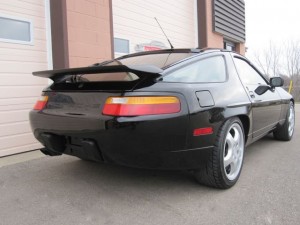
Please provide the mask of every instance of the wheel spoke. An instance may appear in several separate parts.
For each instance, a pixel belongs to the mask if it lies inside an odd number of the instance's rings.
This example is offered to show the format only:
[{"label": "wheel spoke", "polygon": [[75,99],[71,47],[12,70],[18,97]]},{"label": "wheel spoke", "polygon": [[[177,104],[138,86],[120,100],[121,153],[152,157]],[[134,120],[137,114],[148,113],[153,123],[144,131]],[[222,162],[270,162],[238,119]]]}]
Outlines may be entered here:
[{"label": "wheel spoke", "polygon": [[230,165],[231,166],[230,175],[234,175],[232,174],[236,173],[236,168],[237,170],[236,166],[237,168],[237,161],[234,160]]},{"label": "wheel spoke", "polygon": [[235,128],[233,128],[235,133],[234,138],[233,137],[235,144],[239,145],[240,137],[240,135],[237,129]]},{"label": "wheel spoke", "polygon": [[233,147],[235,142],[233,137],[232,137],[231,133],[228,133],[226,137],[226,142],[229,146],[229,148],[232,148]]},{"label": "wheel spoke", "polygon": [[228,148],[228,152],[225,158],[224,159],[224,166],[225,168],[233,162],[234,158],[233,157],[233,153],[232,149],[229,150]]}]

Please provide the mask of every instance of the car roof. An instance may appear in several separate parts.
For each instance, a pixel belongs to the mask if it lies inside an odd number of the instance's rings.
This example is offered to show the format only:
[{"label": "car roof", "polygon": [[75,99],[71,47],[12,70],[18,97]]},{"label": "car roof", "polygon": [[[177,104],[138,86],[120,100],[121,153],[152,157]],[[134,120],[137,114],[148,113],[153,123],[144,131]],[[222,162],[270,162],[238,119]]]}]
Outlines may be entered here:
[{"label": "car roof", "polygon": [[195,48],[179,48],[175,49],[166,49],[151,51],[147,51],[135,53],[130,54],[126,55],[116,58],[117,59],[122,59],[132,57],[148,55],[155,54],[175,53],[191,53],[198,54],[212,52],[232,52],[230,51],[225,49],[213,48],[201,48],[203,49]]},{"label": "car roof", "polygon": [[[225,49],[213,48],[205,48],[201,49],[197,48],[184,48],[180,49],[178,48],[176,49],[167,49],[151,51],[140,52],[126,55],[116,58],[111,61],[105,62],[101,65],[109,66],[113,64],[110,63],[118,63],[130,66],[138,64],[139,65],[143,65],[147,64],[152,65],[164,70],[177,64],[186,61],[195,57],[200,56],[203,54],[222,52],[233,52]],[[177,55],[180,57],[171,57],[171,55]],[[159,56],[160,55],[163,57],[160,59],[157,57],[155,55]],[[143,57],[153,57],[151,58],[145,58]],[[143,60],[139,59],[142,56]]]}]

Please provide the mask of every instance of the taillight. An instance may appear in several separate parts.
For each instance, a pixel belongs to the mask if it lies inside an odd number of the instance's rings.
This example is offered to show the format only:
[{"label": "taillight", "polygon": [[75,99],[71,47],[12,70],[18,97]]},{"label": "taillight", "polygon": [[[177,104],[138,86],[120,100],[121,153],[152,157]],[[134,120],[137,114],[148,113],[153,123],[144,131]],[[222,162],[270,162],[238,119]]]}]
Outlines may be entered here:
[{"label": "taillight", "polygon": [[48,96],[41,96],[40,98],[36,103],[34,107],[34,110],[40,110],[44,109],[46,105],[48,100]]},{"label": "taillight", "polygon": [[176,113],[180,112],[181,107],[180,106],[180,101],[177,97],[169,96],[157,96],[153,97],[143,96],[138,96],[134,97],[110,97],[106,100],[103,111],[103,115],[120,116],[133,116],[148,115],[165,114],[169,114]]}]

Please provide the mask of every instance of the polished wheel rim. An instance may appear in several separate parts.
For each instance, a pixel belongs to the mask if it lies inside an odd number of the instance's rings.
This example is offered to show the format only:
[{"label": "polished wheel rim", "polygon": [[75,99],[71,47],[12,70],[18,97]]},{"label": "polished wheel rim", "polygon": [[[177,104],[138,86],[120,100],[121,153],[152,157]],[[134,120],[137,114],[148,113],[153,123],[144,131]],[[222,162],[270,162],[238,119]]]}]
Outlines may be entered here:
[{"label": "polished wheel rim", "polygon": [[242,129],[240,125],[236,123],[234,123],[230,128],[226,136],[224,148],[224,157],[223,155],[224,163],[224,170],[226,175],[229,180],[233,180],[237,178],[241,169],[243,159],[244,149],[244,137]]},{"label": "polished wheel rim", "polygon": [[289,124],[288,129],[289,136],[291,137],[293,134],[295,122],[294,108],[292,104],[290,107],[288,121]]}]

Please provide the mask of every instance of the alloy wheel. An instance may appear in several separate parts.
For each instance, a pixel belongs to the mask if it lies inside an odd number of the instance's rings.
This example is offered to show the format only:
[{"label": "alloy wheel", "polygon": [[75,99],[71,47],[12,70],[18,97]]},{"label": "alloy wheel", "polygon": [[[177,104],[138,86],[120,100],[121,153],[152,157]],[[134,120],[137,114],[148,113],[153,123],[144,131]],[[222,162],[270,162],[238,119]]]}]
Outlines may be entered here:
[{"label": "alloy wheel", "polygon": [[223,157],[223,161],[224,169],[226,177],[230,180],[233,180],[238,176],[241,169],[242,165],[244,150],[244,137],[242,129],[238,123],[233,123],[230,127],[226,136],[225,140]]},{"label": "alloy wheel", "polygon": [[293,134],[295,122],[294,106],[291,103],[289,111],[288,124],[288,130],[289,136],[292,136]]}]

